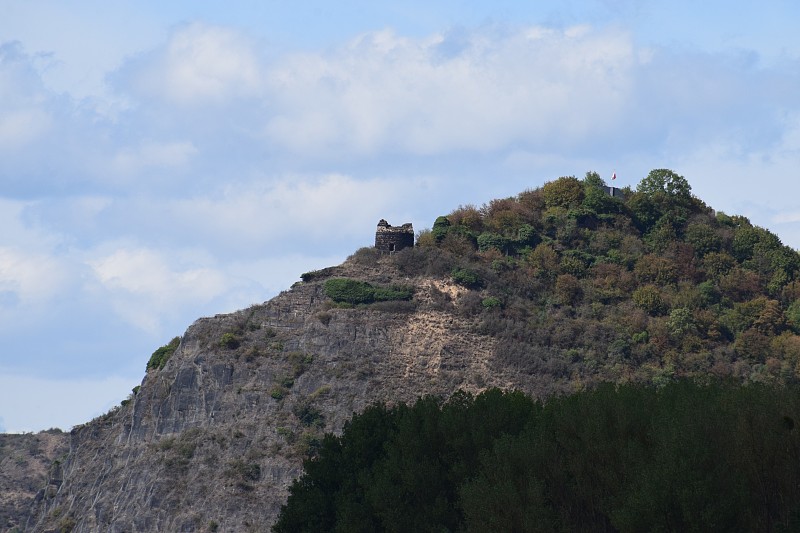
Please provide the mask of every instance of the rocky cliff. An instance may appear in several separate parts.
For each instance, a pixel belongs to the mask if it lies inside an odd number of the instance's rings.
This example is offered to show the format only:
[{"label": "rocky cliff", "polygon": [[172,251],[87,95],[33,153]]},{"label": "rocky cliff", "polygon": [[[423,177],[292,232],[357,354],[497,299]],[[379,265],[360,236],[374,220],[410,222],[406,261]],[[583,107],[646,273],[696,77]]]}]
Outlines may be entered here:
[{"label": "rocky cliff", "polygon": [[33,503],[47,496],[52,497],[57,491],[62,479],[61,463],[69,450],[69,435],[57,430],[50,430],[35,434],[0,434],[0,531],[17,531],[24,526]]},{"label": "rocky cliff", "polygon": [[325,272],[326,276],[346,276],[377,283],[403,282],[416,288],[412,302],[388,302],[348,309],[334,306],[321,287],[325,276],[295,286],[266,303],[235,313],[197,320],[183,335],[179,346],[162,370],[149,370],[137,392],[119,408],[71,431],[69,452],[57,474],[62,478],[39,498],[24,528],[33,531],[266,531],[275,520],[292,480],[300,474],[303,457],[316,446],[325,431],[340,431],[351,415],[373,402],[410,401],[423,394],[448,395],[459,388],[475,392],[492,386],[555,391],[567,383],[547,376],[534,377],[495,364],[495,340],[478,333],[474,323],[456,314],[458,302],[469,291],[448,281],[426,277],[404,277],[388,257],[377,260],[372,256],[369,261],[352,260]]}]

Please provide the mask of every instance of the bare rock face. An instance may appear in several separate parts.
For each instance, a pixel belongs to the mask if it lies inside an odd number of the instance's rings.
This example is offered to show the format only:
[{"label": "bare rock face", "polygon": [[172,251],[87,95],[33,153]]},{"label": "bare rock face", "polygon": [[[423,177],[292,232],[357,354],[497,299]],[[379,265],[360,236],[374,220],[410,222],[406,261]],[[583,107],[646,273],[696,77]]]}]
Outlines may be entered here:
[{"label": "bare rock face", "polygon": [[20,531],[25,523],[33,501],[55,495],[62,482],[62,473],[61,462],[66,456],[69,449],[69,435],[58,430],[51,430],[33,434],[0,434],[0,531]]},{"label": "bare rock face", "polygon": [[[236,313],[200,319],[187,329],[176,352],[161,370],[149,370],[136,394],[123,406],[70,432],[70,451],[59,465],[59,483],[51,483],[35,504],[24,529],[34,531],[72,530],[76,532],[231,531],[266,531],[274,523],[293,479],[301,473],[303,457],[317,446],[325,431],[339,432],[350,417],[374,402],[407,402],[426,394],[446,396],[459,389],[476,392],[492,386],[530,390],[530,376],[494,365],[494,339],[476,333],[475,325],[456,315],[456,305],[466,289],[435,279],[416,278],[401,280],[416,287],[414,302],[393,302],[352,309],[336,308],[323,292],[321,280],[299,284],[266,303]],[[369,267],[348,262],[325,273],[381,283],[399,279],[389,262]]]}]

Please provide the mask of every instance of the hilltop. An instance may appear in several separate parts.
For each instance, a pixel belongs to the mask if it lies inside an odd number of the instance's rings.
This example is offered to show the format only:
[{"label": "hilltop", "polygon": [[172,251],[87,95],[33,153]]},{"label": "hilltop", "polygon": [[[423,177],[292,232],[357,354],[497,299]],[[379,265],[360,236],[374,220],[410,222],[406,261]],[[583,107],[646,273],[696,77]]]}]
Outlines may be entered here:
[{"label": "hilltop", "polygon": [[599,382],[664,384],[682,377],[718,376],[746,382],[796,382],[800,357],[800,256],[769,231],[752,225],[746,218],[718,213],[693,195],[686,179],[664,169],[651,172],[637,187],[610,194],[609,187],[593,172],[581,179],[563,177],[510,198],[492,200],[482,206],[461,206],[433,221],[431,229],[418,233],[415,246],[387,255],[368,247],[357,251],[341,265],[303,274],[300,282],[268,302],[235,313],[199,319],[182,335],[154,352],[141,385],[120,407],[69,432],[69,452],[25,512],[28,530],[223,531],[262,531],[273,523],[305,456],[315,453],[325,432],[340,432],[348,419],[374,402],[408,402],[427,394],[448,397],[458,389],[476,393],[492,387],[521,390],[539,399],[594,387]]}]

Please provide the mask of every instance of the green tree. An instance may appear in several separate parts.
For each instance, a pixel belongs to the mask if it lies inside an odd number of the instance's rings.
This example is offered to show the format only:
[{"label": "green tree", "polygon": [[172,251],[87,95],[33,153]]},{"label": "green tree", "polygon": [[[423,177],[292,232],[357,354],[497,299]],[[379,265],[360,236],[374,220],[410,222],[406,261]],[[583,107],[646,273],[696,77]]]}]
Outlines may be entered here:
[{"label": "green tree", "polygon": [[634,304],[643,309],[652,315],[656,315],[663,314],[666,310],[666,305],[661,295],[661,291],[656,287],[652,285],[643,285],[632,292],[632,299]]},{"label": "green tree", "polygon": [[450,220],[445,216],[438,216],[433,225],[431,232],[433,236],[437,242],[441,242],[447,234],[451,226]]},{"label": "green tree", "polygon": [[637,191],[649,195],[654,195],[658,193],[664,193],[671,197],[686,199],[691,199],[691,187],[686,179],[669,169],[654,169],[637,185]]},{"label": "green tree", "polygon": [[697,256],[702,257],[711,252],[717,252],[721,249],[722,239],[713,228],[707,224],[694,223],[687,226],[684,237],[686,242],[692,245]]},{"label": "green tree", "polygon": [[546,207],[551,208],[555,207],[568,208],[575,207],[581,204],[584,196],[584,189],[581,181],[571,176],[567,177],[562,177],[554,181],[546,183],[542,188],[545,203]]}]

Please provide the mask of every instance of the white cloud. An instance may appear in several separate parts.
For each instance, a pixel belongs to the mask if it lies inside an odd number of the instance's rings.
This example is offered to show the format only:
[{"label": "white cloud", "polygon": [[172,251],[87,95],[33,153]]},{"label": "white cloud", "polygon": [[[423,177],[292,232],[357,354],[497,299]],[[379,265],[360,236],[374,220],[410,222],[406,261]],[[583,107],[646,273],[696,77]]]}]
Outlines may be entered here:
[{"label": "white cloud", "polygon": [[217,297],[227,289],[228,281],[223,274],[209,267],[186,266],[169,262],[171,256],[148,248],[124,248],[120,247],[108,254],[88,261],[96,280],[107,293],[117,313],[132,324],[149,333],[157,333],[164,319],[192,305],[205,303]]},{"label": "white cloud", "polygon": [[50,234],[23,222],[25,210],[35,203],[8,200],[0,198],[0,227],[4,227],[0,238],[0,315],[3,319],[0,328],[4,329],[8,327],[12,318],[31,314],[39,315],[47,305],[59,296],[75,279],[73,265],[57,256],[53,251],[60,244],[61,239],[58,235]]},{"label": "white cloud", "polygon": [[533,143],[556,140],[568,145],[606,128],[629,98],[631,73],[638,63],[629,36],[619,33],[592,32],[587,28],[569,29],[563,32],[541,28],[531,28],[518,32],[475,32],[459,36],[453,44],[448,35],[439,34],[423,39],[402,38],[389,31],[364,34],[330,55],[308,54],[288,56],[269,72],[276,115],[267,122],[266,132],[270,141],[298,152],[371,154],[380,151],[398,151],[421,155],[458,150],[493,151],[515,142]]},{"label": "white cloud", "polygon": [[16,293],[22,304],[30,305],[35,304],[40,305],[54,296],[65,280],[60,262],[47,255],[27,253],[21,250],[0,247],[0,291]]},{"label": "white cloud", "polygon": [[259,62],[253,45],[240,34],[231,29],[209,26],[199,23],[194,23],[180,28],[172,34],[166,46],[142,57],[131,65],[132,70],[124,73],[130,76],[129,80],[137,92],[147,97],[159,99],[164,98],[174,104],[183,105],[197,105],[210,102],[220,104],[232,98],[253,95],[259,90],[261,77]]}]

